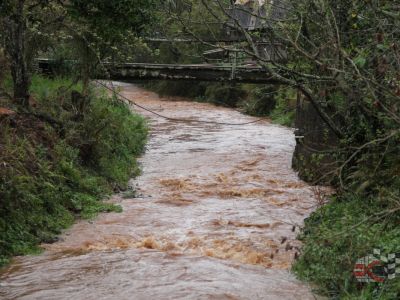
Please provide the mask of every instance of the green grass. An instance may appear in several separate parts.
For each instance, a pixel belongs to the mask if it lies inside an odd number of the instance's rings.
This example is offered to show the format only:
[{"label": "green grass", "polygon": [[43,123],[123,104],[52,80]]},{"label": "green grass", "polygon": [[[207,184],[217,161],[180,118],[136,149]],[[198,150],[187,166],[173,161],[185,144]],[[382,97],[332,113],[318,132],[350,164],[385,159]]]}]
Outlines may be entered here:
[{"label": "green grass", "polygon": [[372,253],[374,248],[381,249],[385,254],[400,252],[400,216],[399,212],[383,216],[377,214],[391,209],[391,204],[386,197],[364,197],[350,193],[347,193],[339,197],[335,197],[326,205],[320,208],[307,219],[303,233],[300,237],[304,244],[300,258],[294,265],[293,270],[300,279],[316,284],[319,288],[318,292],[333,299],[388,299],[392,300],[400,298],[400,278],[389,280],[382,284],[375,283],[361,284],[357,283],[352,273],[355,262],[360,258]]},{"label": "green grass", "polygon": [[274,109],[269,116],[274,123],[289,127],[293,126],[294,121],[295,117],[295,112],[294,110],[286,109]]},{"label": "green grass", "polygon": [[128,106],[103,93],[93,92],[82,113],[78,114],[71,97],[71,89],[80,91],[81,86],[63,78],[50,79],[34,76],[31,91],[36,102],[35,112],[49,116],[63,125],[63,131],[33,116],[25,115],[17,115],[11,118],[0,118],[0,161],[2,165],[0,172],[0,265],[7,263],[11,256],[38,252],[37,245],[41,242],[51,242],[61,230],[71,225],[76,218],[93,218],[100,212],[121,212],[121,207],[103,202],[113,191],[126,188],[128,180],[140,172],[135,160],[144,150],[147,134],[147,127],[143,118],[132,113]]}]

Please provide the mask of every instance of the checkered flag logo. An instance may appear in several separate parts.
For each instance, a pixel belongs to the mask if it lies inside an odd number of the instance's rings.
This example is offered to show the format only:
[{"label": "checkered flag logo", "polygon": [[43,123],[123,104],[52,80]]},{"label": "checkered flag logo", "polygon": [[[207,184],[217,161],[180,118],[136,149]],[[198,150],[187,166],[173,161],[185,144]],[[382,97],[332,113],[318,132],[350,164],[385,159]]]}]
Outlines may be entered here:
[{"label": "checkered flag logo", "polygon": [[382,282],[393,279],[400,275],[400,253],[393,253],[383,256],[380,249],[374,249],[372,254],[369,255],[362,258],[358,259],[354,267],[353,273],[358,282],[363,282],[367,283],[374,282]]},{"label": "checkered flag logo", "polygon": [[400,253],[391,253],[393,254],[389,254],[387,258],[388,258],[385,269],[387,273],[388,277],[388,279],[393,279],[398,276],[400,276]]}]

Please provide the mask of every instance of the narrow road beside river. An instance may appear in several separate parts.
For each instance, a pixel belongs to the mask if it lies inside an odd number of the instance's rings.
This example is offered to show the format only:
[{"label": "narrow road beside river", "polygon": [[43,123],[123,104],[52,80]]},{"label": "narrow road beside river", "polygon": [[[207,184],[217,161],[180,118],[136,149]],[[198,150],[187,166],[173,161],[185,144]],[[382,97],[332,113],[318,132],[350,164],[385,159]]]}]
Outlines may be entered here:
[{"label": "narrow road beside river", "polygon": [[[93,221],[80,221],[64,233],[60,242],[44,246],[46,250],[42,255],[17,258],[13,264],[0,273],[0,299],[86,299],[150,299],[315,299],[308,287],[288,272],[300,245],[295,238],[303,221],[317,205],[312,188],[298,179],[290,165],[295,143],[292,130],[266,121],[242,126],[235,126],[198,123],[179,123],[159,118],[147,112],[137,110],[148,118],[152,129],[147,152],[140,160],[143,174],[131,183],[138,189],[136,197],[114,196],[112,200],[123,206],[123,213],[103,214]],[[157,112],[172,117],[238,123],[256,120],[230,109],[199,103],[180,101],[165,101],[155,94],[129,84],[121,84],[124,95]]]}]

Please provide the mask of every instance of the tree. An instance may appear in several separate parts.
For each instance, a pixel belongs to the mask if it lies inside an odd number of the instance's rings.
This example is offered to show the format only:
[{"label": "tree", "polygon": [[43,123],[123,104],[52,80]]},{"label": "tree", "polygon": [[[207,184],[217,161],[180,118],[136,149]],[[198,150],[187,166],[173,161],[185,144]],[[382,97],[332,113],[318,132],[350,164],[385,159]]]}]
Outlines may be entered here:
[{"label": "tree", "polygon": [[[104,43],[114,42],[124,34],[135,36],[141,32],[152,20],[152,9],[158,0],[119,0],[115,1],[97,0],[88,1],[78,0],[4,0],[0,5],[0,21],[4,30],[3,34],[4,45],[11,63],[11,71],[14,84],[14,97],[16,102],[24,107],[29,107],[29,85],[30,80],[29,67],[37,50],[35,37],[50,29],[54,32],[67,31],[80,41],[84,50],[80,54],[87,60],[97,51],[91,48],[90,43],[94,40]],[[83,74],[87,86],[90,69],[86,64]]]},{"label": "tree", "polygon": [[[27,106],[29,98],[29,78],[26,59],[25,58],[25,47],[26,49],[25,40],[26,27],[24,11],[25,0],[19,0],[14,2],[9,1],[5,1],[1,4],[0,9],[2,16],[2,23],[4,31],[5,49],[11,61],[11,69],[14,85],[14,97],[17,102],[23,106]],[[9,16],[5,16],[6,13]]]},{"label": "tree", "polygon": [[[251,11],[240,5],[232,6],[231,1],[219,0],[202,0],[197,5],[202,6],[202,15],[174,13],[169,16],[181,24],[180,31],[189,34],[206,46],[244,53],[265,70],[268,76],[281,84],[297,89],[312,106],[329,129],[329,133],[336,136],[341,146],[337,148],[339,169],[333,170],[333,174],[340,178],[341,186],[345,189],[346,179],[359,168],[354,166],[356,159],[366,162],[363,166],[370,165],[373,171],[366,175],[368,177],[380,170],[376,168],[389,161],[399,163],[398,159],[393,155],[398,149],[400,118],[399,114],[400,80],[400,51],[398,27],[400,19],[397,13],[392,13],[399,9],[399,4],[394,1],[374,1],[360,2],[354,1],[306,0],[254,1],[255,9]],[[213,22],[221,22],[242,39],[235,44],[229,44],[204,40],[205,33],[199,34],[199,27],[208,28],[208,36],[215,36],[218,30],[209,25]],[[287,53],[287,58],[280,60],[272,60],[260,51],[260,42],[271,45],[272,51],[282,49]],[[255,30],[248,29],[241,21],[237,14],[232,14],[232,7],[239,12],[245,11],[249,16],[258,18],[260,26]],[[375,153],[375,165],[367,162],[372,160],[371,153]],[[265,14],[258,14],[260,8],[264,10]],[[193,4],[188,0],[183,2]]]}]

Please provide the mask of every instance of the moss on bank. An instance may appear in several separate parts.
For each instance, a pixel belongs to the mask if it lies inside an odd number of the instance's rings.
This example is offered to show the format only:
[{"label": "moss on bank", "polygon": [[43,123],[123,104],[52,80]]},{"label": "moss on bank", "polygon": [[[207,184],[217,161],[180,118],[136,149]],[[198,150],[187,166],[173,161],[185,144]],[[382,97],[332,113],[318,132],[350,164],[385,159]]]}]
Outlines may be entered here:
[{"label": "moss on bank", "polygon": [[[100,201],[116,190],[126,188],[129,178],[138,174],[139,170],[135,158],[143,151],[147,134],[146,124],[141,117],[132,113],[127,105],[101,92],[92,93],[88,98],[78,100],[73,95],[79,95],[80,86],[67,79],[48,79],[35,76],[32,83],[33,107],[33,114],[20,112],[12,115],[0,115],[0,265],[5,264],[11,256],[36,252],[38,243],[54,241],[62,229],[71,225],[76,218],[91,218],[100,212],[121,211],[120,207]],[[12,105],[3,101],[1,106]]]}]

